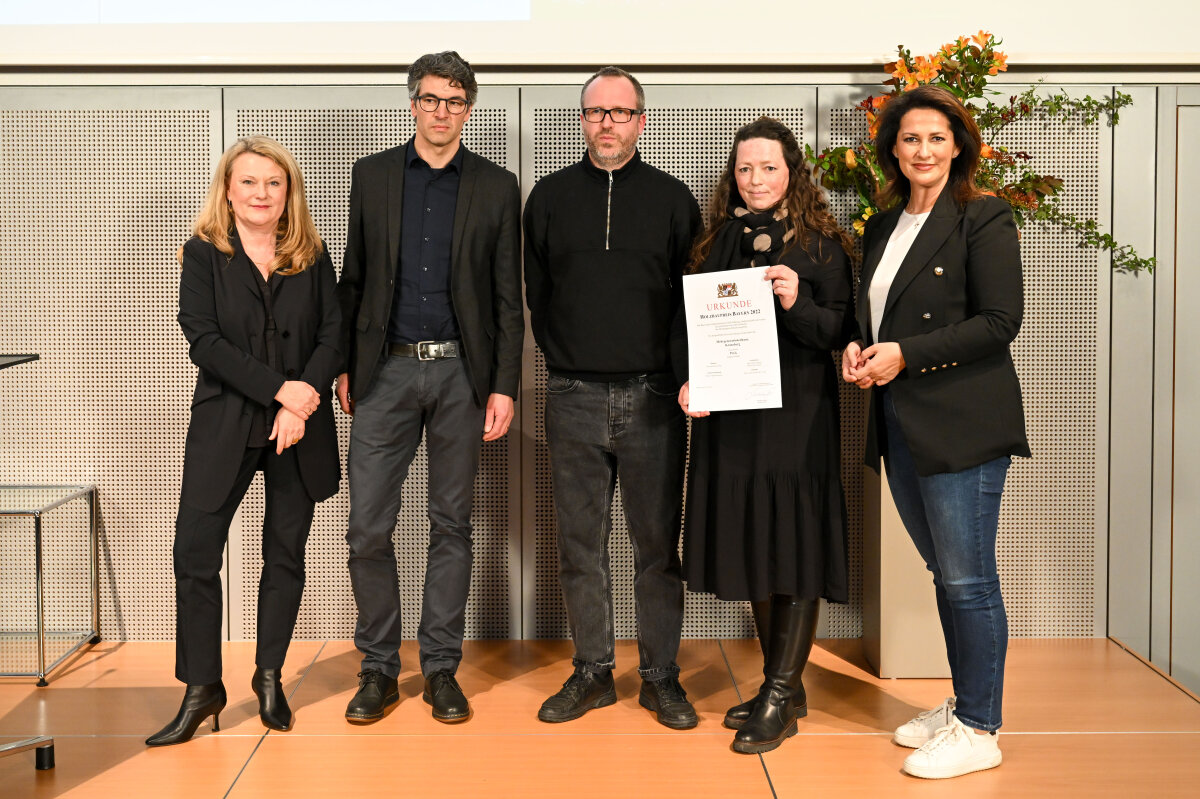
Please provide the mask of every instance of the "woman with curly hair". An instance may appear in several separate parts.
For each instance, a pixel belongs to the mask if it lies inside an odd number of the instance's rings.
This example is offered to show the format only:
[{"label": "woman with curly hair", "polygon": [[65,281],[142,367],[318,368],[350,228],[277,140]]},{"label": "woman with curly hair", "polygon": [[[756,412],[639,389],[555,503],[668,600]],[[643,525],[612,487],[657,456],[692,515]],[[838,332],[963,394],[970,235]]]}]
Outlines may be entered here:
[{"label": "woman with curly hair", "polygon": [[750,601],[764,654],[764,681],[756,697],[729,710],[724,725],[737,730],[732,749],[746,754],[770,751],[797,732],[797,719],[808,712],[801,677],[813,642],[821,598],[843,603],[848,600],[845,502],[840,477],[838,381],[830,351],[846,342],[852,296],[851,241],[833,219],[792,132],[778,120],[764,117],[739,129],[708,211],[706,230],[693,248],[690,271],[697,273],[765,266],[775,297],[782,389],[781,408],[707,413],[690,409],[685,334],[677,323],[674,360],[682,384],[678,403],[693,420],[684,535],[684,575],[690,590],[712,593],[728,601]]}]

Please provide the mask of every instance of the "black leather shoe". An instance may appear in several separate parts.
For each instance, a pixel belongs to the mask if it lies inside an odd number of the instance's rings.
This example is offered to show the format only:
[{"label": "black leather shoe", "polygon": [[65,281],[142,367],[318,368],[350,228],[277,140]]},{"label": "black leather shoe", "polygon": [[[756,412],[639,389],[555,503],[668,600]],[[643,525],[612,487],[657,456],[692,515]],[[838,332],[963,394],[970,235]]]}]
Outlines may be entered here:
[{"label": "black leather shoe", "polygon": [[[758,700],[758,694],[747,701],[729,708],[722,723],[726,728],[736,730],[741,728],[752,714],[755,705]],[[807,715],[807,707],[802,685],[792,699],[796,717],[803,718]]]},{"label": "black leather shoe", "polygon": [[385,709],[399,700],[397,679],[388,677],[378,670],[368,669],[359,673],[359,689],[348,704],[345,716],[348,721],[362,723],[375,721],[383,717]]},{"label": "black leather shoe", "polygon": [[222,681],[207,685],[188,685],[179,711],[174,719],[168,725],[144,741],[149,746],[162,746],[182,743],[192,738],[197,728],[210,714],[213,718],[212,731],[219,731],[219,714],[226,704],[226,693]]},{"label": "black leather shoe", "polygon": [[694,728],[698,722],[698,717],[692,705],[686,698],[686,694],[677,677],[673,675],[654,681],[643,680],[638,702],[644,707],[656,713],[658,722],[667,727],[680,730]]},{"label": "black leather shoe", "polygon": [[434,719],[446,723],[457,723],[467,720],[471,714],[469,703],[457,682],[454,674],[447,670],[432,672],[426,679],[423,695],[423,700],[433,708],[432,713]]},{"label": "black leather shoe", "polygon": [[282,687],[281,670],[256,668],[251,681],[251,687],[258,699],[260,720],[267,728],[282,731],[290,730],[292,719],[292,714]]},{"label": "black leather shoe", "polygon": [[820,601],[816,599],[798,600],[789,596],[775,595],[772,599],[769,646],[764,671],[765,680],[753,705],[751,714],[735,735],[732,745],[734,751],[747,754],[758,754],[773,750],[798,731],[797,719],[807,711],[801,678],[812,647]]},{"label": "black leather shoe", "polygon": [[612,705],[616,702],[615,686],[611,671],[593,672],[577,668],[563,685],[562,689],[543,703],[538,713],[539,720],[551,723],[565,722],[579,718],[592,709]]}]

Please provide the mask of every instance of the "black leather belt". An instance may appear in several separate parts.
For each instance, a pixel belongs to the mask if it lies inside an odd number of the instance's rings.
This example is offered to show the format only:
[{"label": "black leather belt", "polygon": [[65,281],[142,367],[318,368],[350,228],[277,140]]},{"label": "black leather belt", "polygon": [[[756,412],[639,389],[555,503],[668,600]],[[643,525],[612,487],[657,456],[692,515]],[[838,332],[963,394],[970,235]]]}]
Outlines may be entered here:
[{"label": "black leather belt", "polygon": [[459,341],[449,340],[451,341],[424,341],[413,344],[407,344],[389,343],[389,354],[394,356],[411,357],[424,361],[445,358],[455,358],[459,356]]}]

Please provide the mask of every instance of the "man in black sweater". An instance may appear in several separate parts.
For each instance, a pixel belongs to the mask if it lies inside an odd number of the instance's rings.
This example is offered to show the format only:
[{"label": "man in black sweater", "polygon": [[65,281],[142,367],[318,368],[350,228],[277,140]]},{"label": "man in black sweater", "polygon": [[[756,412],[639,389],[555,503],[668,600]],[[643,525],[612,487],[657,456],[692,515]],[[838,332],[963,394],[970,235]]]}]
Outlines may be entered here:
[{"label": "man in black sweater", "polygon": [[560,575],[575,650],[574,671],[561,690],[543,703],[538,717],[545,722],[564,722],[615,702],[613,609],[607,551],[613,483],[619,475],[625,515],[634,552],[642,705],[656,713],[659,722],[674,729],[694,728],[698,719],[679,682],[676,660],[682,627],[683,592],[678,555],[686,425],[676,401],[679,386],[670,371],[669,324],[682,298],[681,274],[700,224],[699,207],[686,185],[642,161],[635,144],[646,123],[644,91],[627,71],[608,66],[590,78],[581,91],[581,121],[588,151],[580,162],[543,178],[531,191],[524,214],[526,291],[535,338],[544,353],[549,373],[545,417],[557,510]]}]

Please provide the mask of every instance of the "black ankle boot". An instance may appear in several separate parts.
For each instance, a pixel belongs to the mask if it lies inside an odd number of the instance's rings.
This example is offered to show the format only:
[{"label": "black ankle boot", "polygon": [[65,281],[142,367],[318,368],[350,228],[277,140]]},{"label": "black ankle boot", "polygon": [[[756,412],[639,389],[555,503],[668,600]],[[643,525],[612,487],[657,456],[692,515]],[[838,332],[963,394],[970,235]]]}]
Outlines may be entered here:
[{"label": "black ankle boot", "polygon": [[[770,616],[771,599],[750,602],[751,608],[760,645],[764,658],[764,666],[766,660],[769,642]],[[728,710],[724,718],[723,725],[728,728],[736,730],[740,728],[750,716],[757,698],[757,694],[748,700],[732,707]]]},{"label": "black ankle boot", "polygon": [[292,714],[282,687],[281,669],[256,668],[251,681],[251,687],[259,701],[259,716],[265,727],[280,731],[286,731],[291,728]]},{"label": "black ankle boot", "polygon": [[188,685],[179,711],[173,721],[157,733],[145,740],[148,746],[161,746],[182,743],[192,738],[199,725],[209,716],[213,717],[212,731],[219,731],[219,714],[226,704],[226,694],[222,681],[207,685]]},{"label": "black ankle boot", "polygon": [[773,750],[797,731],[797,719],[808,713],[801,677],[813,644],[820,600],[797,600],[789,596],[775,595],[772,600],[769,647],[764,672],[765,680],[749,717],[735,736],[732,747],[736,752],[754,754]]}]

